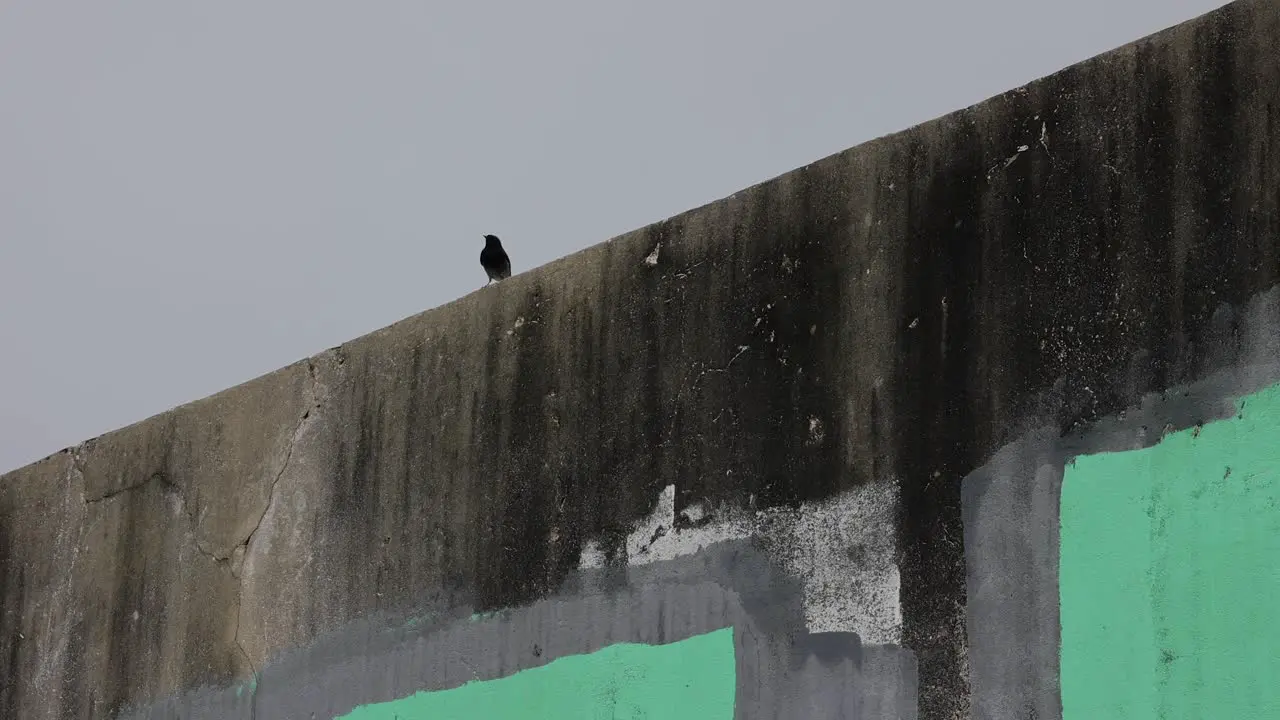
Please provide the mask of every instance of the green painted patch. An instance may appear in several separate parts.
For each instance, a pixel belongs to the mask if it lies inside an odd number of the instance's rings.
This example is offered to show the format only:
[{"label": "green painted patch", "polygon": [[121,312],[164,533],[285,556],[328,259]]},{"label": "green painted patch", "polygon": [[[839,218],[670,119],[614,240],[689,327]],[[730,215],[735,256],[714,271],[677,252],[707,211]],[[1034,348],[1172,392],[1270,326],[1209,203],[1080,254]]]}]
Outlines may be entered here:
[{"label": "green painted patch", "polygon": [[670,720],[732,720],[736,681],[733,628],[727,628],[666,645],[616,644],[590,654],[563,657],[541,667],[526,670],[501,679],[471,682],[457,688],[433,692],[421,692],[398,700],[361,706],[341,717],[350,720],[560,720],[570,718],[600,718]]},{"label": "green painted patch", "polygon": [[1237,417],[1170,435],[1153,448],[1080,457],[1066,469],[1061,498],[1060,587],[1061,621],[1061,685],[1064,720],[1229,719],[1280,718],[1280,388],[1279,384],[1239,402]]},{"label": "green painted patch", "polygon": [[258,678],[256,674],[247,680],[237,684],[235,687],[235,694],[237,698],[242,697],[246,691],[251,694],[257,691]]}]

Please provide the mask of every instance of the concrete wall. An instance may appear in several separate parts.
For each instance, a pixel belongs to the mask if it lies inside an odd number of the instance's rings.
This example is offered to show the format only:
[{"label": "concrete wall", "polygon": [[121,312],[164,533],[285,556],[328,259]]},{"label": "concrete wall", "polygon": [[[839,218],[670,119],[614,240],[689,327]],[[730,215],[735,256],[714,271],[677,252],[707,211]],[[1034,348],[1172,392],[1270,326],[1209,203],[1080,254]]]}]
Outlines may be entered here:
[{"label": "concrete wall", "polygon": [[1247,0],[954,114],[847,151],[421,314],[253,381],[69,449],[0,479],[0,718],[226,718],[568,716],[609,708],[621,717],[826,718],[1037,718],[1239,716],[1275,708],[1272,597],[1278,487],[1280,298],[1280,1]]}]

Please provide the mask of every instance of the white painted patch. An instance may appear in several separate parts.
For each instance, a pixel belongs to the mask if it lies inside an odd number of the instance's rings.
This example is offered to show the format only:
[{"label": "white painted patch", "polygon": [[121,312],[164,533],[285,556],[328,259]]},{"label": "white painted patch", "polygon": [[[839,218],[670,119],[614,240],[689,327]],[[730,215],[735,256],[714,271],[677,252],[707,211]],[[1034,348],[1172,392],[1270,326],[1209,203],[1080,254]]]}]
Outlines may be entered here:
[{"label": "white painted patch", "polygon": [[[824,502],[803,504],[799,509],[775,509],[754,512],[724,508],[710,509],[698,503],[683,511],[687,522],[696,523],[710,515],[713,520],[704,526],[675,530],[674,485],[669,485],[660,493],[655,511],[637,524],[625,541],[629,564],[637,566],[692,555],[715,543],[752,537],[789,573],[803,585],[806,625],[809,632],[855,631],[866,644],[900,644],[902,619],[895,525],[898,500],[896,484],[876,483],[852,489]],[[605,559],[595,540],[583,547],[580,564],[583,569],[603,567]]]},{"label": "white painted patch", "polygon": [[808,630],[812,632],[855,631],[868,644],[900,643],[902,621],[895,524],[898,498],[896,487],[885,483],[875,483],[850,490],[825,502],[802,505],[798,511],[783,513],[762,532],[764,544],[791,574],[802,580],[805,590],[804,603]]},{"label": "white painted patch", "polygon": [[[675,485],[668,485],[659,495],[657,507],[648,517],[639,522],[626,539],[626,550],[629,564],[638,565],[670,560],[697,553],[704,548],[719,542],[745,538],[751,535],[752,524],[743,518],[709,524],[700,528],[687,528],[673,532]],[[590,541],[584,546],[579,566],[585,569],[604,567],[605,556],[595,541]],[[693,523],[705,517],[706,511],[700,504],[692,513],[686,512],[685,517]]]}]

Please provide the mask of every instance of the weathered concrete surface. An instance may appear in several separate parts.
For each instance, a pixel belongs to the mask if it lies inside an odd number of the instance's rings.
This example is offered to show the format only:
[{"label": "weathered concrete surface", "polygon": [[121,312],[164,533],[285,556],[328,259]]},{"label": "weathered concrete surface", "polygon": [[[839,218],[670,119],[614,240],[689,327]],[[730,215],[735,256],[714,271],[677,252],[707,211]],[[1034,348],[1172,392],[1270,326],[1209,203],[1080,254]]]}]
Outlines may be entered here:
[{"label": "weathered concrete surface", "polygon": [[649,514],[663,487],[675,484],[677,512],[693,505],[768,508],[822,500],[865,483],[896,483],[902,643],[918,660],[920,718],[959,718],[971,712],[960,480],[1004,445],[1036,427],[1079,428],[1137,402],[1145,394],[1203,378],[1233,357],[1234,321],[1218,309],[1237,307],[1280,281],[1280,53],[1280,1],[1247,0],[952,115],[858,147],[463,298],[201,402],[144,421],[0,478],[0,717],[95,717],[206,684],[223,686],[268,667],[268,659],[374,613],[496,609],[540,601],[577,574],[583,544],[595,539],[614,564],[633,523]]},{"label": "weathered concrete surface", "polygon": [[0,486],[0,560],[4,561],[4,629],[7,683],[0,699],[0,717],[99,717],[126,702],[245,675],[252,667],[237,641],[241,557],[267,507],[272,489],[288,460],[295,430],[310,408],[310,376],[304,363],[91,441],[6,476]]}]

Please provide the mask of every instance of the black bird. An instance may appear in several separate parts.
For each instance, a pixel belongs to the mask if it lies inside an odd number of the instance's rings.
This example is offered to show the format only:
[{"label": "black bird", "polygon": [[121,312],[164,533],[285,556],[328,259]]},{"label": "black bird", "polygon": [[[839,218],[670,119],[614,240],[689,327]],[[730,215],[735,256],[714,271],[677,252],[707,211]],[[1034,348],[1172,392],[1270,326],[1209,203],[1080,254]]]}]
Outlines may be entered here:
[{"label": "black bird", "polygon": [[480,262],[486,273],[490,282],[503,280],[511,276],[511,266],[509,258],[497,236],[493,235],[484,235],[485,246],[480,255]]}]

